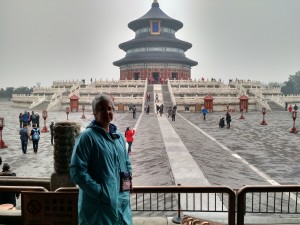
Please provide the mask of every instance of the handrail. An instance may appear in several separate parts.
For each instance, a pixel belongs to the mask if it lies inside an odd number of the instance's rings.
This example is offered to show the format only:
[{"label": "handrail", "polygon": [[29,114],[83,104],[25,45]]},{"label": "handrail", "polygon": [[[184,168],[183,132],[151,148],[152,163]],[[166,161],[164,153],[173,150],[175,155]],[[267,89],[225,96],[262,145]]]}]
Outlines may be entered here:
[{"label": "handrail", "polygon": [[49,191],[47,189],[43,187],[31,186],[0,186],[0,192],[15,192],[30,191],[47,192]]},{"label": "handrail", "polygon": [[46,100],[46,98],[45,93],[41,98],[38,94],[38,98],[33,101],[29,108],[32,109],[42,103]]},{"label": "handrail", "polygon": [[143,112],[145,107],[146,96],[148,87],[148,80],[145,80],[145,86],[143,96],[142,107],[141,112]]},{"label": "handrail", "polygon": [[167,82],[168,88],[170,95],[172,103],[173,106],[177,105],[176,100],[174,95],[173,90],[171,86],[170,80],[168,78]]},{"label": "handrail", "polygon": [[63,92],[57,92],[55,93],[54,93],[51,99],[49,105],[48,103],[47,111],[49,111],[55,106],[61,102],[63,96]]},{"label": "handrail", "polygon": [[77,187],[61,187],[53,191],[56,192],[78,192],[79,190],[79,188]]},{"label": "handrail", "polygon": [[[247,193],[251,193],[260,192],[258,193],[265,192],[269,193],[282,192],[300,192],[300,185],[261,185],[257,186],[253,185],[248,185],[250,186],[245,186],[238,191],[237,196],[237,225],[244,225],[244,215],[246,211],[246,195]],[[293,197],[291,198],[295,198],[296,204],[298,200],[298,195],[295,196],[297,197]]]},{"label": "handrail", "polygon": [[50,179],[48,178],[43,178],[25,177],[15,177],[4,176],[0,177],[0,185],[1,187],[6,186],[41,186],[46,189],[49,190],[50,190]]}]

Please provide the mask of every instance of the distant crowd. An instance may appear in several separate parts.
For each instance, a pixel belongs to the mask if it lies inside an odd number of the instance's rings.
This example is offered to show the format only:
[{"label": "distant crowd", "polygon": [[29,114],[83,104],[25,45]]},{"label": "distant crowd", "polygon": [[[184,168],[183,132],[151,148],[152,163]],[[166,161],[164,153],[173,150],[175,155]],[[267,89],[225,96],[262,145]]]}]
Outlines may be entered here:
[{"label": "distant crowd", "polygon": [[30,126],[32,125],[30,124],[37,124],[35,125],[39,128],[40,121],[40,117],[38,113],[39,112],[36,112],[32,111],[31,115],[30,112],[25,111],[24,113],[20,113],[19,115],[19,119],[20,127],[21,128],[26,124]]}]

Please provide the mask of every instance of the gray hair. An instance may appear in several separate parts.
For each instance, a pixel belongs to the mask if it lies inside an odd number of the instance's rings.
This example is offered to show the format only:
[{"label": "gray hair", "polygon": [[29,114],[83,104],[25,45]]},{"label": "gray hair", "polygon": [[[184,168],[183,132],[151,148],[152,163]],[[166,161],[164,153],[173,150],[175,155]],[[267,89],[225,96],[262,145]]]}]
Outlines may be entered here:
[{"label": "gray hair", "polygon": [[114,104],[110,96],[109,96],[105,94],[100,94],[96,96],[95,95],[94,101],[93,99],[92,106],[93,114],[95,115],[97,111],[98,110],[100,105],[101,105],[105,102],[107,103],[111,103],[111,104],[114,108]]}]

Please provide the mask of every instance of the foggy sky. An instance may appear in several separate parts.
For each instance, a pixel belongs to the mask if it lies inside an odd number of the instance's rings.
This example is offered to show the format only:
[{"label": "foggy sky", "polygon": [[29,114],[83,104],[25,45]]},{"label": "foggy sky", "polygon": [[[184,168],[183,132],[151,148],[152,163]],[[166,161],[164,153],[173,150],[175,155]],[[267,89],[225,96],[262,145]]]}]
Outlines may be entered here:
[{"label": "foggy sky", "polygon": [[[42,87],[50,87],[54,80],[90,79],[119,79],[119,68],[112,65],[113,61],[119,60],[125,56],[125,52],[119,49],[118,45],[134,38],[134,32],[127,27],[128,23],[146,14],[151,7],[153,0],[21,0],[0,0],[0,88],[26,86],[31,87],[40,82]],[[177,38],[192,43],[193,47],[186,52],[187,57],[198,62],[197,66],[191,68],[192,79],[207,78],[221,79],[227,83],[229,79],[247,79],[265,82],[283,82],[288,80],[289,76],[300,70],[300,0],[158,0],[161,9],[169,16],[180,21],[184,24],[183,28],[176,33]]]}]

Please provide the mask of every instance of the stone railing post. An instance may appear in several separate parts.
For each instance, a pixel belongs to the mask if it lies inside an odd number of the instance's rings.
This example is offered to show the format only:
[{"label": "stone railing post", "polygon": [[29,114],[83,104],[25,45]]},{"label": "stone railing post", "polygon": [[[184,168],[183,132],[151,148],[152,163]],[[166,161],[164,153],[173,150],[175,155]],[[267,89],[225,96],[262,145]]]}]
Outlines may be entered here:
[{"label": "stone railing post", "polygon": [[54,171],[51,176],[51,180],[50,187],[52,191],[53,191],[60,187],[74,187],[75,185],[71,180],[69,167],[73,148],[75,143],[75,141],[80,132],[80,125],[74,122],[56,122],[54,130]]}]

